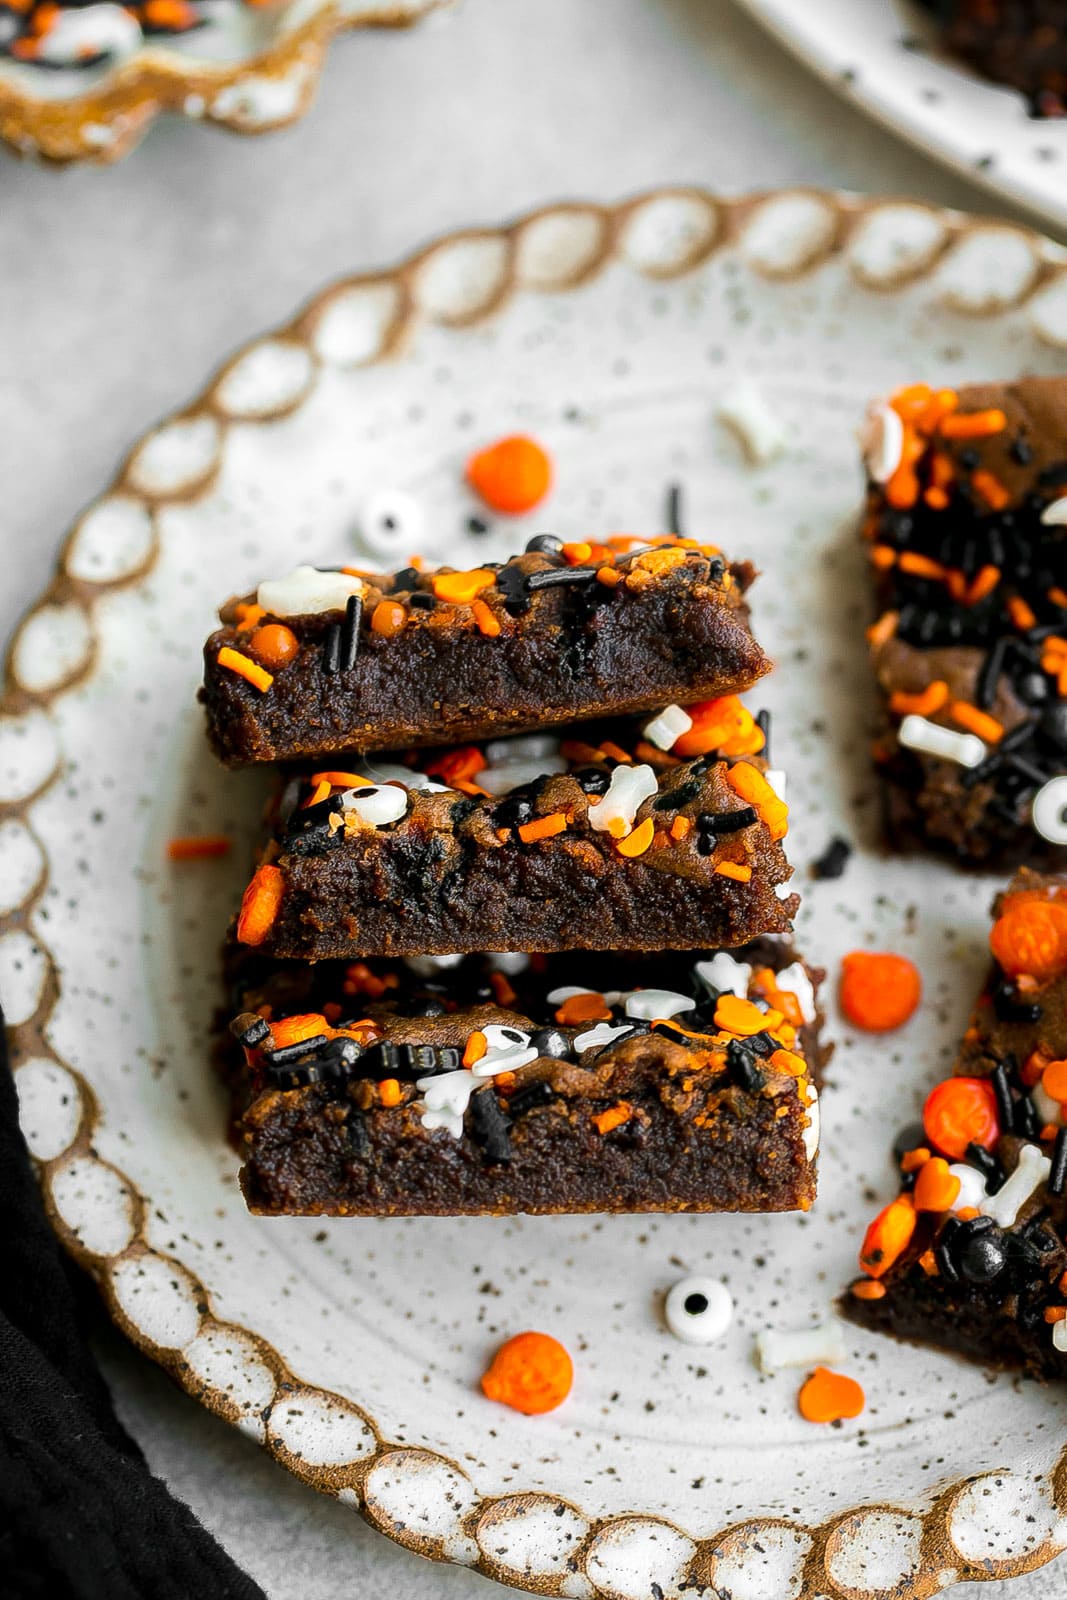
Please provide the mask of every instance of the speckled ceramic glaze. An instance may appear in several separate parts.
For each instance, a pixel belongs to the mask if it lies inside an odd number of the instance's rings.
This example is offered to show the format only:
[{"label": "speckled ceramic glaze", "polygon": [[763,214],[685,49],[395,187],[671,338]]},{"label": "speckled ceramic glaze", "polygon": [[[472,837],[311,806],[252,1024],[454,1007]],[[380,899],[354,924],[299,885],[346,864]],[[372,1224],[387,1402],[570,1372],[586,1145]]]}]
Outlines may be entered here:
[{"label": "speckled ceramic glaze", "polygon": [[108,164],[129,152],[159,113],[173,112],[245,133],[262,133],[293,123],[309,108],[331,40],[341,31],[370,26],[402,27],[414,23],[452,0],[276,0],[253,10],[239,0],[200,0],[205,25],[183,35],[147,38],[133,54],[89,67],[55,68],[0,56],[0,136],[18,155],[60,163],[82,160]]},{"label": "speckled ceramic glaze", "polygon": [[1033,120],[1022,94],[986,80],[941,49],[929,10],[906,0],[740,0],[754,14],[828,82],[881,121],[930,154],[1004,196],[1039,213],[1059,229],[1067,228],[1067,119]]},{"label": "speckled ceramic glaze", "polygon": [[[733,1600],[916,1600],[961,1580],[1028,1571],[1067,1546],[1066,1397],[849,1331],[844,1368],[866,1386],[866,1414],[835,1429],[803,1423],[794,1403],[802,1372],[761,1377],[752,1360],[756,1332],[817,1323],[848,1278],[872,1203],[895,1190],[888,1145],[947,1062],[982,974],[992,882],[919,861],[888,864],[874,852],[875,797],[867,765],[863,571],[853,527],[861,486],[853,434],[869,396],[912,378],[957,382],[1062,367],[1067,340],[1067,257],[1036,236],[918,207],[795,192],[728,201],[672,190],[611,208],[574,204],[441,241],[391,271],[330,286],[293,322],[235,356],[190,407],[146,436],[66,540],[57,578],[14,637],[0,721],[0,989],[9,1012],[25,1127],[59,1236],[97,1278],[119,1325],[204,1403],[263,1443],[290,1470],[415,1551],[475,1566],[512,1586],[568,1596],[675,1597],[696,1583]],[[789,771],[804,950],[833,970],[844,950],[868,944],[912,954],[927,977],[923,1012],[897,1036],[862,1039],[835,1022],[838,1048],[825,1100],[822,1195],[811,1216],[340,1222],[255,1220],[244,1212],[208,1055],[217,945],[244,875],[263,779],[222,773],[207,756],[196,700],[200,647],[220,598],[304,560],[339,564],[358,556],[361,511],[384,489],[408,491],[426,512],[426,554],[463,563],[498,557],[534,532],[659,531],[669,482],[683,483],[690,531],[761,563],[755,621],[780,667],[754,701],[772,707],[774,762]],[[476,532],[461,467],[470,449],[516,427],[535,432],[554,452],[558,486],[536,516]],[[526,1419],[483,1398],[477,1378],[501,1338],[532,1326],[559,1336],[575,1356],[576,1388],[557,1413]],[[672,1338],[661,1316],[665,1291],[690,1272],[726,1281],[737,1313],[720,1341],[699,1349]],[[714,416],[740,378],[756,383],[790,438],[777,462],[756,470]],[[167,864],[170,835],[232,832],[233,859]],[[838,831],[860,846],[841,882],[810,883],[804,868]]]}]

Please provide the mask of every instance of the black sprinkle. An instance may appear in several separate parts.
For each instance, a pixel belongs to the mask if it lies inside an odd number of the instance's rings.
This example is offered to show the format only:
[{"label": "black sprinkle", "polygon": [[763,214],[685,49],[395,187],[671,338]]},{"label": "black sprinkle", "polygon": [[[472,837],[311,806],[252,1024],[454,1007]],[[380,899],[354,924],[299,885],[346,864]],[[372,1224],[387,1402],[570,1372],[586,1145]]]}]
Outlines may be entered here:
[{"label": "black sprinkle", "polygon": [[473,1139],[483,1147],[487,1164],[505,1164],[510,1162],[513,1153],[509,1133],[510,1121],[501,1108],[494,1090],[488,1086],[474,1093],[469,1103],[470,1132]]},{"label": "black sprinkle", "polygon": [[420,573],[415,567],[410,566],[393,574],[391,592],[400,592],[416,590],[420,579]]},{"label": "black sprinkle", "polygon": [[769,710],[763,709],[758,712],[755,718],[755,722],[763,734],[764,740],[761,756],[769,763],[771,762],[771,714]]},{"label": "black sprinkle", "polygon": [[1013,1132],[1015,1119],[1014,1102],[1009,1083],[1007,1067],[1004,1062],[999,1062],[991,1077],[991,1081],[997,1104],[1001,1130],[1006,1133]]},{"label": "black sprinkle", "polygon": [[982,1146],[972,1142],[966,1148],[966,1158],[968,1163],[978,1169],[986,1180],[987,1189],[992,1193],[999,1189],[1005,1180],[1004,1169],[993,1153]]},{"label": "black sprinkle", "polygon": [[270,1052],[266,1056],[267,1064],[272,1067],[280,1067],[301,1059],[328,1043],[327,1034],[314,1036]]},{"label": "black sprinkle", "polygon": [[1033,451],[1031,446],[1023,435],[1019,435],[1012,443],[1009,449],[1009,454],[1014,462],[1024,466],[1029,465],[1033,458]]},{"label": "black sprinkle", "polygon": [[411,593],[409,597],[409,605],[412,610],[433,610],[438,604],[436,597],[431,591],[418,590]]},{"label": "black sprinkle", "polygon": [[235,1020],[233,1027],[239,1030],[234,1034],[238,1041],[247,1048],[254,1048],[270,1035],[270,1025],[263,1017],[258,1017],[252,1022],[241,1028],[244,1017],[240,1017]]},{"label": "black sprinkle", "polygon": [[595,581],[597,573],[596,568],[567,567],[543,569],[525,576],[525,587],[528,592],[537,592],[548,588],[581,585]]},{"label": "black sprinkle", "polygon": [[679,484],[671,484],[668,489],[667,508],[667,531],[676,536],[683,536],[682,499],[682,490]]},{"label": "black sprinkle", "polygon": [[323,670],[326,675],[336,675],[340,666],[342,641],[342,626],[338,624],[331,624],[326,635],[323,648]]},{"label": "black sprinkle", "polygon": [[980,709],[988,711],[993,704],[999,679],[1003,670],[1008,640],[1002,635],[996,640],[984,659],[977,678],[976,687],[976,702]]},{"label": "black sprinkle", "polygon": [[349,672],[354,666],[358,655],[360,630],[363,610],[363,601],[361,595],[355,593],[348,598],[345,617],[340,640],[339,667],[342,672]]},{"label": "black sprinkle", "polygon": [[1024,1002],[1019,1000],[1015,991],[1009,983],[1003,981],[994,988],[992,995],[993,1007],[999,1021],[1010,1023],[1032,1023],[1040,1021],[1042,1014],[1042,1007],[1037,1002]]},{"label": "black sprinkle", "polygon": [[734,810],[717,813],[700,813],[697,818],[698,828],[718,834],[735,832],[753,825],[758,819],[755,809],[750,806]]},{"label": "black sprinkle", "polygon": [[1051,1195],[1058,1196],[1062,1194],[1067,1186],[1067,1127],[1061,1127],[1057,1132],[1051,1160],[1051,1168],[1047,1184],[1048,1191]]},{"label": "black sprinkle", "polygon": [[732,1079],[740,1088],[749,1093],[757,1093],[764,1085],[766,1080],[764,1074],[756,1064],[755,1053],[748,1047],[752,1041],[744,1043],[736,1039],[730,1041],[726,1051],[727,1066]]},{"label": "black sprinkle", "polygon": [[811,876],[817,880],[826,880],[842,878],[853,850],[849,842],[840,836],[834,836],[821,855],[811,863]]},{"label": "black sprinkle", "polygon": [[678,810],[698,797],[703,786],[699,779],[689,779],[689,780],[667,791],[661,793],[653,800],[651,809],[655,811],[670,810]]}]

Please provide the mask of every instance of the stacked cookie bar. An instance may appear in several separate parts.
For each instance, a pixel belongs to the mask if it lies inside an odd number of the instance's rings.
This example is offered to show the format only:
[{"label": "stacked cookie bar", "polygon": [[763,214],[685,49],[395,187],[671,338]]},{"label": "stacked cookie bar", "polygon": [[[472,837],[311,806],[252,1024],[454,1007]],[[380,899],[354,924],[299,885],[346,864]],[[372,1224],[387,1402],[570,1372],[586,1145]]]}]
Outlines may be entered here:
[{"label": "stacked cookie bar", "polygon": [[234,1017],[219,1058],[230,1085],[248,1205],[264,1214],[410,1214],[807,1208],[814,1196],[819,1058],[816,979],[786,943],[796,898],[785,896],[787,810],[765,758],[766,732],[737,697],[770,668],[750,630],[746,594],[755,573],[711,547],[675,536],[569,544],[541,535],[511,560],[467,571],[413,565],[393,575],[303,568],[227,605],[205,649],[205,701],[212,747],[226,764],[279,763],[268,837],[233,926],[226,962]]}]

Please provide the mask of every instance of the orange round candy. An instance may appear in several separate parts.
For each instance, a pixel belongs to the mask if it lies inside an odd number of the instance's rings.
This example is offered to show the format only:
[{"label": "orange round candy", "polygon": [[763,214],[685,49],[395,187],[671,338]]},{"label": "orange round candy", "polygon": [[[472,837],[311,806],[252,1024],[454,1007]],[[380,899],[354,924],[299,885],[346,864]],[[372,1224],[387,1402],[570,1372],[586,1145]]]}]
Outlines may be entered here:
[{"label": "orange round candy", "polygon": [[555,1409],[567,1398],[573,1383],[573,1365],[570,1355],[561,1343],[550,1335],[529,1331],[515,1336],[500,1347],[481,1380],[481,1387],[486,1396],[527,1415],[541,1414]]},{"label": "orange round candy", "polygon": [[249,650],[256,660],[273,671],[279,670],[293,660],[299,652],[299,645],[295,634],[286,625],[274,623],[255,629],[249,643]]},{"label": "orange round candy", "polygon": [[989,937],[992,953],[1004,972],[1011,977],[1029,975],[1041,982],[1052,980],[1067,971],[1067,902],[1035,893],[1010,896]]},{"label": "orange round candy", "polygon": [[890,953],[854,951],[843,958],[839,994],[841,1007],[850,1023],[864,1031],[885,1032],[899,1027],[913,1015],[921,1000],[922,982],[916,966],[906,957]]},{"label": "orange round candy", "polygon": [[954,1161],[965,1159],[968,1145],[973,1143],[987,1150],[992,1149],[1001,1134],[995,1093],[989,1080],[970,1077],[954,1077],[945,1080],[932,1090],[925,1103],[923,1111],[923,1124],[926,1137],[935,1148]]},{"label": "orange round candy", "polygon": [[485,503],[495,510],[505,514],[518,515],[531,510],[543,500],[551,486],[552,468],[548,453],[529,436],[515,435],[503,439],[473,455],[467,463],[467,480]]}]

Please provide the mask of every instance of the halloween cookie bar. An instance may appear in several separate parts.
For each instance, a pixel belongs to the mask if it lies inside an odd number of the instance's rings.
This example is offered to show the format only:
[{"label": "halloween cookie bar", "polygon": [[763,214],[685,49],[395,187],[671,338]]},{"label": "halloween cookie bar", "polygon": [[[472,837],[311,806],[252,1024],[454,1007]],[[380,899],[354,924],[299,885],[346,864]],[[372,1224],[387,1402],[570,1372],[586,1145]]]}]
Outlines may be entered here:
[{"label": "halloween cookie bar", "polygon": [[250,1209],[265,1214],[397,1215],[808,1209],[814,1196],[818,1135],[818,979],[781,939],[768,938],[733,954],[472,955],[449,961],[280,963],[231,947],[230,978],[235,1017],[219,1051],[232,1092],[234,1128],[243,1156],[242,1185]]},{"label": "halloween cookie bar", "polygon": [[781,775],[765,773],[763,729],[735,696],[690,708],[670,707],[645,723],[611,723],[427,752],[409,751],[406,764],[375,757],[341,769],[320,769],[285,786],[272,840],[246,891],[235,931],[237,941],[278,956],[318,960],[369,955],[416,955],[484,950],[657,949],[739,945],[761,933],[788,931],[796,901],[776,893],[792,874],[780,842],[788,829]]},{"label": "halloween cookie bar", "polygon": [[1058,866],[1067,862],[1067,379],[1031,379],[952,390],[913,384],[871,410],[865,443],[869,486],[863,527],[878,612],[867,637],[885,716],[874,754],[884,783],[889,841],[900,848],[919,846],[946,851],[962,863]]},{"label": "halloween cookie bar", "polygon": [[1062,0],[922,0],[938,19],[945,48],[966,62],[985,77],[1016,89],[1026,96],[1035,116],[1062,116],[1067,110],[1067,23]]},{"label": "halloween cookie bar", "polygon": [[936,1086],[926,1100],[921,1127],[905,1130],[897,1145],[902,1191],[870,1224],[859,1259],[864,1274],[844,1297],[843,1312],[861,1325],[958,1352],[982,1363],[1017,1369],[1038,1377],[1067,1377],[1067,972],[1067,876],[1042,876],[1024,869],[997,902],[991,940],[994,968],[961,1045],[954,1075]]},{"label": "halloween cookie bar", "polygon": [[771,666],[749,630],[745,594],[755,574],[749,564],[730,564],[716,549],[677,537],[568,544],[545,534],[505,563],[466,571],[410,567],[389,575],[301,568],[222,608],[222,626],[206,642],[204,700],[212,746],[227,765],[321,759],[341,752],[440,745],[731,694],[754,684]]}]

